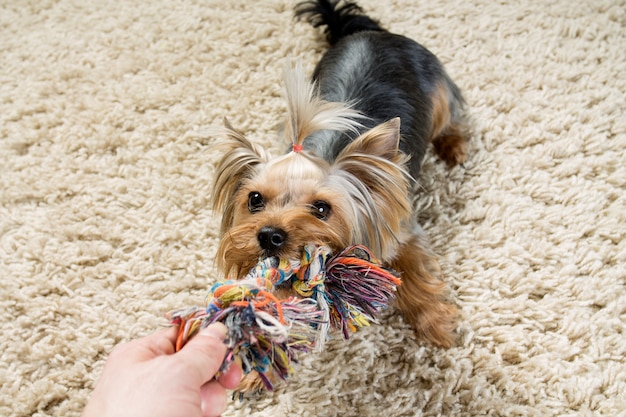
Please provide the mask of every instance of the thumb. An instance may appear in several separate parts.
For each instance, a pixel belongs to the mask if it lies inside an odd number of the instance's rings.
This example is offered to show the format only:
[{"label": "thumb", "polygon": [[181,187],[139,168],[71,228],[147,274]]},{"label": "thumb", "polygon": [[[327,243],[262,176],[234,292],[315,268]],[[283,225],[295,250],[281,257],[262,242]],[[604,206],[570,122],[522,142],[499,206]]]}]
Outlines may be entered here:
[{"label": "thumb", "polygon": [[215,323],[203,329],[194,337],[175,355],[189,367],[190,371],[197,375],[198,382],[199,386],[211,380],[218,371],[221,366],[227,352],[227,348],[224,342],[227,332],[227,328],[221,323]]}]

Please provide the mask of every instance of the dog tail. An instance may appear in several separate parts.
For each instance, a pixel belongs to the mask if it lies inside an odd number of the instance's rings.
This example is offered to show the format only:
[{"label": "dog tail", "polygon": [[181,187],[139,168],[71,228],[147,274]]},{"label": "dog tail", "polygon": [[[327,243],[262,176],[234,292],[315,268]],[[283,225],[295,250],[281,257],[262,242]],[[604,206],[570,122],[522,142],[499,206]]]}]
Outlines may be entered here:
[{"label": "dog tail", "polygon": [[334,45],[342,38],[355,33],[363,31],[386,31],[376,21],[364,14],[362,8],[355,3],[350,1],[332,0],[312,0],[298,3],[295,8],[295,14],[297,18],[303,18],[315,27],[325,26],[324,32],[330,45]]}]

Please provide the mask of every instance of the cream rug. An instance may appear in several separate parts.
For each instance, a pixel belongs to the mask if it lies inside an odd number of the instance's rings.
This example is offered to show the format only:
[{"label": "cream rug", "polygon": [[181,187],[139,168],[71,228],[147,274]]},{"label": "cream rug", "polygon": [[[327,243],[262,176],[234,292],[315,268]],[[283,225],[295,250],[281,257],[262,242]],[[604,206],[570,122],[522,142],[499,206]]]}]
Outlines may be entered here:
[{"label": "cream rug", "polygon": [[[415,342],[404,320],[389,312],[378,325],[355,334],[348,342],[336,339],[325,353],[305,358],[290,383],[267,397],[230,404],[226,416],[552,416],[626,416],[626,6],[623,0],[573,2],[569,0],[501,2],[486,0],[362,0],[363,7],[390,29],[422,42],[439,56],[466,95],[473,121],[472,153],[465,169],[449,170],[429,154],[421,180],[424,186],[420,214],[462,312],[458,346],[446,351]],[[201,303],[215,275],[214,262],[220,216],[209,209],[214,156],[206,150],[212,141],[202,131],[225,117],[265,146],[280,149],[274,130],[285,112],[280,75],[287,57],[300,57],[310,72],[325,47],[318,32],[292,18],[293,3],[280,0],[151,0],[147,1],[1,0],[0,19],[0,416],[78,416],[110,351],[117,343],[150,333],[164,323],[163,314],[170,309]]]}]

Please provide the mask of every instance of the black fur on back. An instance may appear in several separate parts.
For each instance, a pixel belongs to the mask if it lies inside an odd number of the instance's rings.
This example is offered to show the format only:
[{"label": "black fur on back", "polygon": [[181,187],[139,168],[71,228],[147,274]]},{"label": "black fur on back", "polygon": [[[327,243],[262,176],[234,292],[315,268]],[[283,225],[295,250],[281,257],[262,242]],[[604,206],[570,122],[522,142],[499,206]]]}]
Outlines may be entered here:
[{"label": "black fur on back", "polygon": [[[439,59],[423,46],[404,36],[391,33],[379,26],[377,22],[362,14],[362,9],[354,3],[331,0],[311,0],[299,3],[296,7],[296,16],[304,17],[315,27],[325,26],[326,35],[331,46],[316,66],[312,78],[318,86],[321,97],[327,101],[349,103],[357,110],[369,118],[363,122],[364,128],[359,133],[396,117],[401,119],[401,132],[400,149],[411,158],[408,164],[409,172],[414,178],[418,177],[423,159],[430,141],[433,113],[432,97],[443,87],[445,91],[452,120],[461,120],[464,104],[461,92],[447,74]],[[305,148],[332,162],[345,146],[356,138],[355,133],[332,131],[317,131],[303,142]]]},{"label": "black fur on back", "polygon": [[361,31],[385,31],[377,22],[364,14],[362,8],[355,3],[347,1],[343,2],[336,0],[319,0],[315,1],[305,1],[298,4],[295,9],[296,18],[305,18],[312,26],[316,27],[325,26],[324,32],[330,45],[334,45],[342,38]]}]

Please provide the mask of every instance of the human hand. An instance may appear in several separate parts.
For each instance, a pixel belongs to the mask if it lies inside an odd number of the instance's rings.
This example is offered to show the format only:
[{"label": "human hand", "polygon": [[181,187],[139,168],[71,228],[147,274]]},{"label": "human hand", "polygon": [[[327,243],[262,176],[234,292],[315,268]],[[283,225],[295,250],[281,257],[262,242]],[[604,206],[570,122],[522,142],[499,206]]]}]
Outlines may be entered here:
[{"label": "human hand", "polygon": [[242,372],[240,366],[235,363],[216,380],[214,377],[223,362],[227,348],[223,342],[227,331],[223,324],[219,323],[209,326],[201,331],[184,346],[180,351],[175,353],[176,327],[165,329],[148,336],[117,346],[112,352],[106,362],[100,378],[81,417],[205,417],[218,416],[225,410],[227,398],[226,389],[234,389],[241,379]]}]

